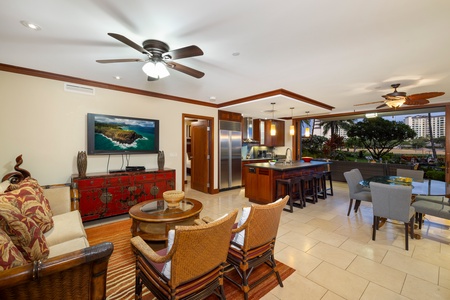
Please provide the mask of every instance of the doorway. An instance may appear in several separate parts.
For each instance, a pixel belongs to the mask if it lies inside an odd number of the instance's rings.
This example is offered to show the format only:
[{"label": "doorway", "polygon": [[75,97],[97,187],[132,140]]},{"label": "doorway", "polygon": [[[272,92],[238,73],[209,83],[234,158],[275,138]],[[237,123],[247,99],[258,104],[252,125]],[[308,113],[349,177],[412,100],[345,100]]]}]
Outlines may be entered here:
[{"label": "doorway", "polygon": [[185,114],[182,115],[183,120],[182,131],[183,142],[182,175],[183,189],[184,191],[186,182],[190,187],[192,189],[202,192],[211,194],[213,193],[214,171],[214,149],[212,141],[214,140],[214,118],[204,116]]}]

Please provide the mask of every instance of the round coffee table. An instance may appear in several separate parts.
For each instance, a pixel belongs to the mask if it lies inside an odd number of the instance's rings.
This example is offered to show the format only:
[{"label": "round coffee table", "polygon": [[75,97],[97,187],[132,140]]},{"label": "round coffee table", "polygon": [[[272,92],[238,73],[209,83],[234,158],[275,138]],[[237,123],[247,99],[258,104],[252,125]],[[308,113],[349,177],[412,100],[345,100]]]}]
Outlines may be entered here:
[{"label": "round coffee table", "polygon": [[155,199],[142,202],[135,205],[128,211],[132,219],[132,224],[131,231],[133,237],[138,235],[143,239],[150,242],[167,241],[167,233],[177,225],[193,225],[195,219],[199,218],[200,213],[202,210],[203,206],[200,201],[188,198],[185,198],[177,208],[168,208],[167,203],[162,199]]}]

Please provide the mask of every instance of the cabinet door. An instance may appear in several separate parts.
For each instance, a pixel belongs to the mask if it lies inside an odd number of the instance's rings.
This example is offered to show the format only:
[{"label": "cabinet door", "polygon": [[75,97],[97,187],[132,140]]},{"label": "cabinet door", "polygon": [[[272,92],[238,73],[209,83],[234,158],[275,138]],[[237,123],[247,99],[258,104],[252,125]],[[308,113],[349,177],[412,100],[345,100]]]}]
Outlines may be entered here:
[{"label": "cabinet door", "polygon": [[105,217],[117,215],[127,213],[130,207],[137,203],[134,198],[134,187],[132,186],[131,177],[127,175],[125,176],[119,176],[109,177],[105,178],[105,184],[107,188],[107,193],[101,197],[101,201],[104,201],[106,206]]},{"label": "cabinet door", "polygon": [[154,191],[152,188],[154,185],[155,178],[155,174],[153,173],[147,173],[143,174],[136,174],[134,177],[134,197],[137,202],[140,202],[148,200],[155,199]]},{"label": "cabinet door", "polygon": [[107,199],[107,188],[106,190],[105,185],[104,177],[98,178],[90,178],[73,180],[78,184],[79,196],[80,197],[79,204],[79,208],[81,216],[83,221],[95,220],[104,216],[107,210],[106,203],[101,201],[101,199]]}]

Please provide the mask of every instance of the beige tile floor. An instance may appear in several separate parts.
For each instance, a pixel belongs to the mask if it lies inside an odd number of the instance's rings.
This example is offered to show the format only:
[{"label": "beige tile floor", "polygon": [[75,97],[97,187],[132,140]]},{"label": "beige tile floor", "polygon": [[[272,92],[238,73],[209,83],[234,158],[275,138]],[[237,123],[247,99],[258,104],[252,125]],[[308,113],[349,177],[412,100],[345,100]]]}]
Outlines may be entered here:
[{"label": "beige tile floor", "polygon": [[[348,203],[348,188],[345,183],[334,182],[334,195],[315,204],[308,203],[304,209],[295,208],[294,213],[283,212],[278,233],[275,258],[297,270],[284,281],[284,288],[277,287],[264,297],[265,300],[286,299],[428,299],[450,299],[450,222],[435,218],[427,218],[420,232],[422,240],[410,240],[410,251],[404,250],[404,226],[390,222],[378,231],[376,241],[371,241],[372,211],[371,205],[363,203],[357,215],[353,212],[347,217]],[[216,218],[233,209],[249,205],[244,189],[233,189],[214,195],[205,194],[192,190],[186,184],[186,196],[200,200],[205,205],[201,215]]]}]

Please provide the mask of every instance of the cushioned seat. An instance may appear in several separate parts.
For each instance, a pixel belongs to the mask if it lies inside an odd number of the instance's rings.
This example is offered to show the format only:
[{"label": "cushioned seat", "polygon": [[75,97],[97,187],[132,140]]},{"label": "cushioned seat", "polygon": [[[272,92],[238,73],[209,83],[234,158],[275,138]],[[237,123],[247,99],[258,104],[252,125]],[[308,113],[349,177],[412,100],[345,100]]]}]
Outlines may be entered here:
[{"label": "cushioned seat", "polygon": [[361,201],[372,202],[372,196],[370,191],[358,183],[363,180],[361,172],[357,169],[353,169],[347,172],[344,172],[344,176],[348,184],[350,201],[347,216],[349,216],[352,208],[353,200],[357,200],[355,202],[354,209],[355,213],[357,212]]},{"label": "cushioned seat", "polygon": [[44,234],[48,245],[51,246],[68,241],[72,239],[84,238],[87,244],[86,234],[82,221],[81,217],[78,211],[72,211],[61,215],[54,215],[53,220],[55,224],[64,224],[64,226],[55,226],[50,230]]},{"label": "cushioned seat", "polygon": [[423,214],[428,214],[433,216],[450,220],[450,205],[445,202],[439,203],[428,201],[423,201],[425,200],[418,201],[416,200],[412,205],[415,209],[418,214],[418,217],[419,229],[421,229]]}]

